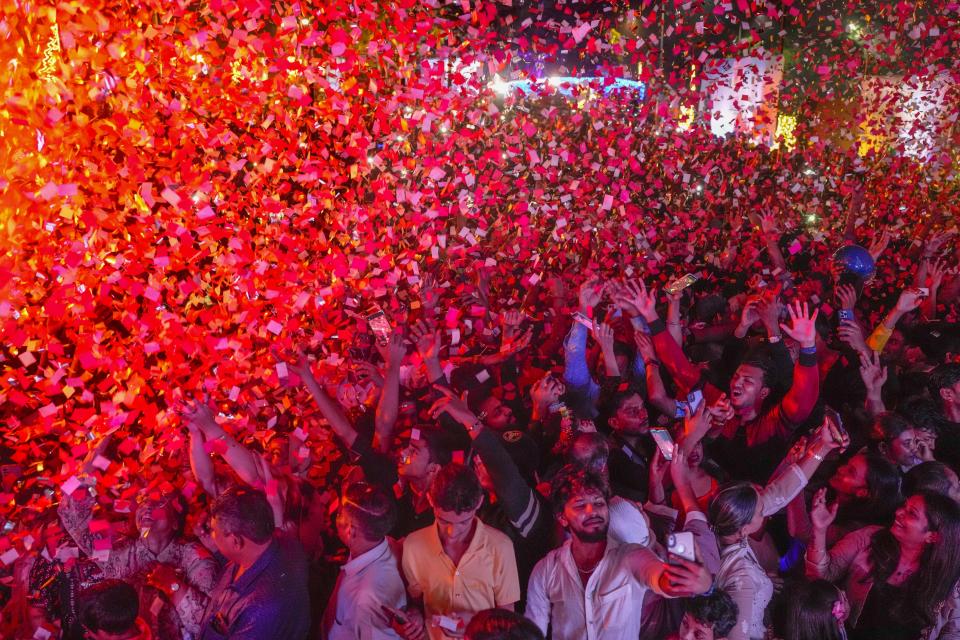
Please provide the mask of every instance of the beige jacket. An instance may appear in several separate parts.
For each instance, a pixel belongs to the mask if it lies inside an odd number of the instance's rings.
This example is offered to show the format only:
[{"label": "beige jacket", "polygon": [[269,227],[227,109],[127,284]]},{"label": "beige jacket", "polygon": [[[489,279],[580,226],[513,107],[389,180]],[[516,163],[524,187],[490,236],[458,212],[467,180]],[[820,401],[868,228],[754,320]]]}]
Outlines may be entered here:
[{"label": "beige jacket", "polygon": [[[806,575],[813,579],[820,578],[835,582],[843,581],[843,587],[847,595],[851,609],[849,624],[855,627],[873,584],[870,572],[869,553],[870,542],[874,533],[882,528],[878,526],[868,526],[850,533],[837,542],[817,564],[806,557]],[[920,640],[960,640],[960,583],[957,584],[948,600],[942,604],[935,624],[924,632]]]}]

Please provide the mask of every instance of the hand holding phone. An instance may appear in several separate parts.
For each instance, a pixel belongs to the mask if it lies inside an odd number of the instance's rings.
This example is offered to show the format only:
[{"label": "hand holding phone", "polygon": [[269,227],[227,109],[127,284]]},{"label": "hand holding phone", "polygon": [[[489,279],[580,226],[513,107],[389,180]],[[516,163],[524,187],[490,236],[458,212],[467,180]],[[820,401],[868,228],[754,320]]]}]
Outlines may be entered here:
[{"label": "hand holding phone", "polygon": [[650,432],[654,440],[664,459],[668,461],[672,460],[675,448],[675,444],[672,439],[668,430],[663,428],[651,428]]},{"label": "hand holding phone", "polygon": [[669,535],[667,539],[667,547],[668,557],[673,556],[687,560],[691,562],[696,562],[696,554],[694,544],[694,536],[692,532],[680,531]]}]

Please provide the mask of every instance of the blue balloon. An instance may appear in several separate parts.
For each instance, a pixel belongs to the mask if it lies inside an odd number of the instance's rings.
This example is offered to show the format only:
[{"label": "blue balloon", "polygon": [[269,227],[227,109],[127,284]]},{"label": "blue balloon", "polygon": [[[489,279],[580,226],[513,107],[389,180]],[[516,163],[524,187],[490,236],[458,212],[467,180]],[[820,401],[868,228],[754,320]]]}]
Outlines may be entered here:
[{"label": "blue balloon", "polygon": [[875,272],[875,263],[873,258],[867,249],[858,245],[848,245],[836,251],[833,257],[835,263],[841,266],[844,271],[856,275],[864,281],[871,279]]}]

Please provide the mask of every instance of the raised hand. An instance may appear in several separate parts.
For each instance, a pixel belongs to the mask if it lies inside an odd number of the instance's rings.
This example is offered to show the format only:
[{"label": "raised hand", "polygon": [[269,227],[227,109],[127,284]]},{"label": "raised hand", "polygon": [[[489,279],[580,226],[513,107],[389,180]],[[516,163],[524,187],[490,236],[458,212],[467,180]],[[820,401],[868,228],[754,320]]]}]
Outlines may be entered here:
[{"label": "raised hand", "polygon": [[370,362],[364,361],[360,361],[353,364],[359,382],[363,383],[368,381],[377,387],[382,388],[384,383],[384,379],[378,367]]},{"label": "raised hand", "polygon": [[807,444],[807,451],[815,453],[819,451],[821,453],[830,452],[836,449],[842,451],[848,447],[850,442],[849,435],[842,431],[839,426],[833,423],[829,417],[825,417],[824,421],[809,440]]},{"label": "raised hand", "polygon": [[836,296],[842,310],[853,310],[855,307],[857,299],[857,293],[855,287],[849,284],[846,284],[836,287]]},{"label": "raised hand", "polygon": [[680,558],[674,557],[671,563],[665,563],[663,572],[660,578],[660,586],[663,592],[669,597],[690,597],[707,592],[713,584],[713,576],[703,565]]},{"label": "raised hand", "polygon": [[634,341],[638,353],[645,363],[656,361],[657,357],[656,351],[653,342],[649,335],[635,330],[634,335]]},{"label": "raised hand", "polygon": [[760,219],[760,223],[761,231],[765,234],[769,234],[773,233],[778,234],[780,232],[777,221],[774,215],[769,213],[764,213]]},{"label": "raised hand", "polygon": [[633,280],[627,282],[616,292],[614,302],[619,308],[632,317],[643,316],[649,323],[657,319],[656,307],[657,295],[656,289],[648,290],[642,281]]},{"label": "raised hand", "polygon": [[948,230],[935,233],[925,242],[924,253],[927,256],[932,256],[936,255],[945,243],[954,235],[955,231],[953,230]]},{"label": "raised hand", "polygon": [[747,332],[754,324],[760,320],[760,316],[758,309],[760,299],[756,297],[750,297],[744,305],[741,314],[739,325],[736,331],[737,337],[741,338],[745,336]]},{"label": "raised hand", "polygon": [[706,401],[702,400],[695,412],[691,412],[690,407],[686,405],[684,407],[684,420],[683,435],[681,441],[686,449],[689,450],[709,432],[712,426],[713,418],[713,414],[706,410]]},{"label": "raised hand", "polygon": [[921,304],[924,297],[919,289],[905,289],[900,295],[896,304],[896,310],[904,315],[918,308]]},{"label": "raised hand", "polygon": [[837,515],[839,505],[835,502],[828,506],[826,500],[826,487],[818,490],[814,496],[811,506],[810,515],[811,524],[814,530],[822,532],[826,531],[834,521]]},{"label": "raised hand", "polygon": [[429,411],[429,413],[433,419],[437,419],[441,414],[446,413],[453,419],[467,427],[471,427],[476,422],[477,417],[469,408],[467,401],[468,392],[464,392],[462,396],[458,397],[454,392],[447,388],[442,386],[433,387],[443,396],[434,402]]},{"label": "raised hand", "polygon": [[305,352],[301,351],[298,354],[298,359],[296,364],[287,364],[288,369],[299,377],[303,383],[307,384],[308,383],[315,380],[312,372],[308,358]]},{"label": "raised hand", "polygon": [[932,263],[929,267],[930,288],[931,292],[938,290],[945,276],[949,271],[948,264],[945,259],[938,259]]},{"label": "raised hand", "polygon": [[440,296],[435,278],[429,274],[425,274],[421,280],[419,290],[419,296],[423,307],[427,310],[432,311],[436,306]]},{"label": "raised hand", "polygon": [[598,323],[594,320],[592,332],[594,337],[600,345],[603,351],[612,353],[614,344],[614,332],[611,326],[605,323]]},{"label": "raised hand", "polygon": [[557,403],[566,389],[562,382],[559,381],[551,375],[547,375],[535,383],[531,388],[531,399],[535,412],[539,416],[545,414],[551,405]]},{"label": "raised hand", "polygon": [[858,353],[863,354],[868,352],[869,348],[866,343],[862,329],[858,323],[853,321],[843,321],[836,331],[840,340]]},{"label": "raised hand", "polygon": [[777,297],[773,296],[763,296],[758,302],[756,309],[760,319],[769,335],[779,336],[778,326],[782,307]]},{"label": "raised hand", "polygon": [[587,313],[599,304],[602,298],[603,290],[600,286],[600,282],[599,278],[593,277],[584,282],[581,286],[579,291],[578,298],[581,313]]},{"label": "raised hand", "polygon": [[181,414],[188,423],[188,427],[192,428],[196,428],[205,433],[209,428],[217,426],[212,409],[206,401],[188,400],[184,400]]},{"label": "raised hand", "polygon": [[888,246],[891,238],[890,233],[885,229],[879,237],[875,237],[871,242],[868,250],[871,256],[874,260],[876,262]]},{"label": "raised hand", "polygon": [[781,323],[780,326],[783,332],[798,342],[802,348],[808,348],[815,347],[816,343],[816,327],[815,322],[818,315],[817,309],[810,313],[807,301],[802,303],[798,301],[791,305],[787,305],[788,312],[791,322],[790,326]]},{"label": "raised hand", "polygon": [[711,415],[711,423],[715,425],[723,424],[732,419],[735,415],[735,411],[726,393],[719,397],[715,403],[705,410]]},{"label": "raised hand", "polygon": [[396,332],[391,335],[387,345],[386,354],[386,361],[389,367],[399,368],[404,357],[405,357],[407,347],[405,338],[400,334]]},{"label": "raised hand", "polygon": [[862,354],[860,358],[861,364],[860,369],[860,373],[868,393],[868,395],[879,394],[887,379],[888,372],[886,367],[881,364],[879,353],[869,351]]},{"label": "raised hand", "polygon": [[421,320],[414,325],[410,330],[411,338],[419,353],[424,360],[439,359],[441,344],[440,335],[437,328]]}]

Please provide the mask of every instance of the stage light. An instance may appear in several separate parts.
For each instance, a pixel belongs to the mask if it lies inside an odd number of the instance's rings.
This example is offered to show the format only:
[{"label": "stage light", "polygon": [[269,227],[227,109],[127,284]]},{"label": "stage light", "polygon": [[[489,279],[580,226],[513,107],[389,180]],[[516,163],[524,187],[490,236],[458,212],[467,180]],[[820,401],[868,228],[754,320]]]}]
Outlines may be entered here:
[{"label": "stage light", "polygon": [[506,95],[510,90],[510,85],[501,78],[499,74],[495,74],[493,79],[488,86],[495,92],[501,95]]}]

